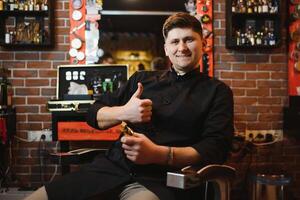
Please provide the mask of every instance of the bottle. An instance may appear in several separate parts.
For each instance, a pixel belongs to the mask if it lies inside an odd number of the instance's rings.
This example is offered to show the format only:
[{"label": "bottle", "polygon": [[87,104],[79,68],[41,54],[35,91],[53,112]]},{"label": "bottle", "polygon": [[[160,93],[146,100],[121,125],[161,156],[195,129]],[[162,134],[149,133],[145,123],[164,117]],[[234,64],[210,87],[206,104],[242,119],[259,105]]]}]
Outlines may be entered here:
[{"label": "bottle", "polygon": [[274,35],[275,34],[271,32],[267,33],[269,34],[269,44],[270,46],[274,46],[276,44],[276,40]]},{"label": "bottle", "polygon": [[5,43],[8,44],[10,43],[10,34],[8,28],[5,34]]},{"label": "bottle", "polygon": [[262,5],[262,0],[258,0],[258,13],[262,13],[262,7],[263,3]]},{"label": "bottle", "polygon": [[23,11],[24,9],[24,0],[20,0],[19,2],[19,6],[18,6],[20,11]]},{"label": "bottle", "polygon": [[253,14],[253,10],[252,1],[248,0],[247,3],[247,13],[251,14],[252,12]]},{"label": "bottle", "polygon": [[34,5],[33,0],[30,0],[28,8],[29,11],[33,11],[34,9]]},{"label": "bottle", "polygon": [[103,85],[103,92],[106,93],[110,92],[111,94],[113,91],[113,84],[110,78],[105,78],[105,82],[104,80],[102,87]]},{"label": "bottle", "polygon": [[14,10],[19,10],[19,0],[15,0],[14,5]]},{"label": "bottle", "polygon": [[274,13],[278,13],[279,5],[278,6],[278,1],[276,0],[274,0],[273,9]]},{"label": "bottle", "polygon": [[14,11],[14,7],[15,5],[14,0],[9,0],[9,9],[10,11]]},{"label": "bottle", "polygon": [[267,2],[267,0],[263,0],[262,3],[263,1],[262,8],[262,13],[268,13],[269,12],[269,8]]},{"label": "bottle", "polygon": [[0,11],[3,11],[4,9],[3,3],[4,4],[2,0],[0,0]]},{"label": "bottle", "polygon": [[237,30],[236,33],[236,45],[239,46],[241,45],[241,34],[239,30]]},{"label": "bottle", "polygon": [[24,4],[24,11],[28,11],[29,10],[29,6],[27,1],[25,1]]},{"label": "bottle", "polygon": [[261,45],[262,43],[262,33],[261,32],[257,32],[256,43],[256,45]]},{"label": "bottle", "polygon": [[39,2],[38,2],[35,0],[34,5],[34,10],[36,11],[40,11],[40,6]]},{"label": "bottle", "polygon": [[1,89],[0,98],[0,105],[3,106],[11,106],[12,104],[12,89],[11,85],[8,81],[6,77],[4,76],[5,77],[0,77],[0,91]]},{"label": "bottle", "polygon": [[42,10],[44,11],[48,11],[48,1],[46,0],[44,0],[42,6],[43,4],[42,8],[43,6]]},{"label": "bottle", "polygon": [[240,42],[241,40],[241,45],[245,45],[246,44],[246,40],[245,35],[243,32],[241,35],[241,38]]},{"label": "bottle", "polygon": [[102,80],[100,76],[99,78],[95,78],[93,81],[92,85],[93,89],[93,94],[96,95],[100,95],[102,92]]},{"label": "bottle", "polygon": [[232,13],[234,13],[238,10],[236,8],[237,4],[236,6],[236,1],[234,0],[232,2]]},{"label": "bottle", "polygon": [[16,43],[15,42],[15,36],[13,31],[11,31],[9,32],[10,38],[10,44]]},{"label": "bottle", "polygon": [[258,4],[257,0],[253,0],[253,11],[254,13],[258,13]]}]

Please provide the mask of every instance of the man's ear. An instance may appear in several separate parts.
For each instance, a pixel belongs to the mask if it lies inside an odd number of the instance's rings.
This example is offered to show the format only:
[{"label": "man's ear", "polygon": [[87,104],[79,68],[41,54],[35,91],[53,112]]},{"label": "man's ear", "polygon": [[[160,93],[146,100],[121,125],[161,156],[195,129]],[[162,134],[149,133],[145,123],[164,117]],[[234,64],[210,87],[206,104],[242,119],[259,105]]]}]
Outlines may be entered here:
[{"label": "man's ear", "polygon": [[168,53],[167,48],[165,43],[164,45],[165,55],[168,56],[169,56]]}]

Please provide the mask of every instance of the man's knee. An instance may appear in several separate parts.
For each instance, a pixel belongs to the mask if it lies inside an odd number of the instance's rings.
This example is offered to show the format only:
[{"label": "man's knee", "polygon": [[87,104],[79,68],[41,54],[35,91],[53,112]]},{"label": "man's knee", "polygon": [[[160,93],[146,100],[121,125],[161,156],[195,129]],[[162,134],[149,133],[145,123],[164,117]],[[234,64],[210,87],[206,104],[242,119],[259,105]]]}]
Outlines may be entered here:
[{"label": "man's knee", "polygon": [[42,187],[41,187],[30,195],[25,198],[24,200],[48,200],[47,192],[46,191],[44,186]]},{"label": "man's knee", "polygon": [[127,185],[121,193],[120,196],[120,200],[139,200],[143,199],[144,200],[159,200],[159,199],[154,193],[138,183],[134,183]]},{"label": "man's knee", "polygon": [[124,200],[142,200],[140,199],[147,200],[159,200],[159,198],[152,192],[148,190],[143,190],[145,191],[140,191],[136,193],[131,195],[127,198]]}]

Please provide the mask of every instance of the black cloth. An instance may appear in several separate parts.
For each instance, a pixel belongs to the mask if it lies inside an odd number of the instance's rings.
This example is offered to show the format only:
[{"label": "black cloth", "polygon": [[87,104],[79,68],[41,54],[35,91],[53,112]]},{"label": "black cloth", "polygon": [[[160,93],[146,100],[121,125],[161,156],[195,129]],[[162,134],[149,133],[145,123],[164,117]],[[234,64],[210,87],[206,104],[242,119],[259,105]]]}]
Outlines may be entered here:
[{"label": "black cloth", "polygon": [[[145,71],[135,73],[124,86],[114,93],[102,95],[94,104],[90,109],[87,118],[87,122],[92,126],[99,129],[96,119],[97,111],[104,106],[118,106],[126,104],[137,89],[138,82],[142,83],[144,88],[141,98],[143,99],[147,98],[152,100],[152,119],[150,123],[128,124],[134,131],[145,134],[148,137],[155,143],[160,145],[180,147],[192,146],[201,156],[202,160],[198,165],[204,165],[224,162],[231,148],[231,143],[233,132],[233,97],[231,89],[222,82],[201,73],[198,68],[182,76],[177,75],[174,70],[149,72]],[[93,197],[98,194],[102,194],[112,190],[117,190],[126,184],[136,181],[143,185],[152,191],[162,200],[166,200],[179,199],[183,192],[166,186],[166,172],[175,169],[171,169],[165,166],[160,166],[152,164],[146,165],[137,165],[127,159],[121,147],[119,140],[114,143],[105,156],[99,156],[90,164],[82,168],[79,172],[68,175],[57,181],[45,186],[50,199],[73,199],[88,199]],[[184,191],[185,200],[193,198],[186,198],[188,193],[195,198],[195,191]],[[62,192],[56,191],[60,188],[67,188]]]}]

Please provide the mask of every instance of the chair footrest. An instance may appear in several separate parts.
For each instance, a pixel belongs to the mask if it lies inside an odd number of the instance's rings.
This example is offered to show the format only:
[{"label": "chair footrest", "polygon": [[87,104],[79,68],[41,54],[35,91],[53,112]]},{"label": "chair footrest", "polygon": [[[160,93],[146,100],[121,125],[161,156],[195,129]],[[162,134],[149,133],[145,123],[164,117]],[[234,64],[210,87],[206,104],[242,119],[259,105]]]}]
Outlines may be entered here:
[{"label": "chair footrest", "polygon": [[198,177],[197,174],[187,174],[180,172],[167,172],[167,186],[172,187],[183,189],[186,189],[196,187],[200,185],[202,183],[201,178]]}]

